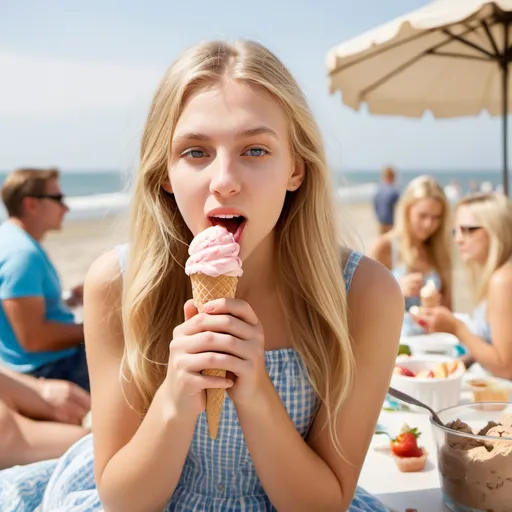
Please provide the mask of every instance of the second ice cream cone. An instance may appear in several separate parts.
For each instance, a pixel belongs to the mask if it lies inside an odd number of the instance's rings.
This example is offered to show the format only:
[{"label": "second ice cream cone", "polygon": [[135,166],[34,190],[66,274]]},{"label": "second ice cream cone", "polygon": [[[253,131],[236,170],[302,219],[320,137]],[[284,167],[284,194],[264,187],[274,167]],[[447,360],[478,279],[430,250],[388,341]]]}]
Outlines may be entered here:
[{"label": "second ice cream cone", "polygon": [[422,288],[420,292],[421,306],[425,308],[431,308],[439,305],[439,291],[438,291],[434,281],[428,280],[426,284]]}]

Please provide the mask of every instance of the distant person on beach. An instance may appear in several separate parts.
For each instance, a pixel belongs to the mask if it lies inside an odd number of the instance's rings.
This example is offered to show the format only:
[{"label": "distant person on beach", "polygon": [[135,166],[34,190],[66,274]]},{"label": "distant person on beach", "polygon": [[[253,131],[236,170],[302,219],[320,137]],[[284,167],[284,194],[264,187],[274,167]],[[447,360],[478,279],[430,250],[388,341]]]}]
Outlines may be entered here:
[{"label": "distant person on beach", "polygon": [[385,167],[382,172],[381,181],[375,194],[373,200],[374,209],[379,223],[380,233],[382,234],[388,232],[393,228],[394,222],[395,207],[400,195],[400,193],[396,185],[396,173],[394,169],[390,167]]},{"label": "distant person on beach", "polygon": [[[89,383],[85,353],[83,326],[76,323],[73,313],[63,301],[61,285],[57,271],[40,243],[48,231],[60,230],[65,215],[68,211],[59,183],[59,172],[55,169],[44,170],[34,169],[21,169],[13,172],[5,179],[1,191],[8,218],[0,227],[0,362],[15,371],[40,377],[70,380],[88,391]],[[68,300],[75,305],[81,302],[83,289],[79,285]]]},{"label": "distant person on beach", "polygon": [[488,194],[481,193],[463,198],[456,208],[454,234],[461,259],[470,272],[475,306],[471,326],[458,319],[445,307],[441,306],[430,309],[422,309],[415,319],[430,332],[445,332],[454,334],[469,353],[464,359],[467,365],[476,361],[497,377],[512,379],[512,204],[505,195],[492,193]]},{"label": "distant person on beach", "polygon": [[[380,236],[368,254],[390,269],[397,280],[406,299],[406,310],[415,305],[420,305],[420,290],[428,281],[432,281],[441,295],[441,304],[451,309],[452,299],[452,261],[451,252],[452,242],[450,234],[450,207],[442,188],[435,179],[429,176],[421,176],[412,180],[405,189],[397,207],[396,224],[393,230]],[[402,335],[419,334],[424,331],[405,314]]]},{"label": "distant person on beach", "polygon": [[[0,510],[15,491],[26,510],[35,510],[43,500],[43,510],[132,511],[314,511],[385,512],[386,506],[356,486],[395,365],[404,308],[399,286],[383,267],[339,243],[330,177],[320,131],[299,86],[281,61],[258,43],[244,40],[230,44],[218,41],[204,42],[187,50],[171,66],[155,94],[142,137],[139,168],[132,201],[130,245],[117,246],[93,263],[85,280],[84,311],[87,350],[90,366],[94,433],[75,444],[59,461],[3,471],[0,475]],[[192,299],[190,277],[183,271],[190,255],[197,254],[205,277],[239,277],[235,297],[209,300],[200,313]],[[205,411],[207,392],[218,388],[222,402],[218,435],[212,440]],[[218,368],[228,373],[214,376],[203,371]]]},{"label": "distant person on beach", "polygon": [[75,442],[90,431],[81,426],[85,416],[90,409],[90,395],[78,386],[68,381],[49,379],[41,379],[11,371],[7,368],[0,366],[0,469],[59,457]]}]

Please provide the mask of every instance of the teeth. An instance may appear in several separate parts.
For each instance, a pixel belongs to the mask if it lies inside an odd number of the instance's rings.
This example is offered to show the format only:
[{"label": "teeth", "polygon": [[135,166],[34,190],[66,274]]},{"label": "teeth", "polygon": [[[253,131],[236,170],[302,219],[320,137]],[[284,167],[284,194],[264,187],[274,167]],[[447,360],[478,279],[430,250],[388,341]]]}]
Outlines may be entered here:
[{"label": "teeth", "polygon": [[215,218],[224,218],[229,219],[242,217],[239,215],[223,214],[221,215],[215,215]]}]

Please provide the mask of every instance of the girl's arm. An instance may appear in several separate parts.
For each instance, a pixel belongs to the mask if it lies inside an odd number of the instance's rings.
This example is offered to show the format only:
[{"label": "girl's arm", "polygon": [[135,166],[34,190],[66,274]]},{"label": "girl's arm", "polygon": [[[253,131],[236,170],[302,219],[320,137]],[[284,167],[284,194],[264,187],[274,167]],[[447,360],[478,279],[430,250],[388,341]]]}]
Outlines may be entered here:
[{"label": "girl's arm", "polygon": [[481,364],[496,376],[512,380],[512,268],[507,265],[496,271],[490,279],[487,301],[488,320],[491,328],[492,336],[492,344],[473,334],[462,321],[456,320],[454,334],[467,347],[473,358]]},{"label": "girl's arm", "polygon": [[120,314],[121,306],[122,282],[116,252],[111,251],[98,259],[91,267],[86,278],[84,320],[87,355],[91,384],[95,466],[95,475],[100,498],[106,512],[126,511],[137,512],[160,512],[171,497],[178,482],[194,431],[197,415],[178,415],[169,407],[164,386],[160,387],[144,419],[126,402],[137,408],[137,393],[130,382],[124,381],[122,388],[119,375],[124,343]]},{"label": "girl's arm", "polygon": [[355,379],[349,396],[338,416],[337,431],[344,457],[337,453],[325,426],[326,412],[322,408],[315,420],[306,444],[297,431],[271,382],[267,382],[267,392],[262,394],[263,398],[246,405],[237,405],[237,412],[251,456],[262,484],[274,506],[281,511],[334,511],[347,510],[353,498],[358,479],[389,384],[396,357],[404,311],[404,302],[396,281],[380,264],[365,258],[357,268],[348,297],[348,305],[350,313],[350,330],[356,363]]}]

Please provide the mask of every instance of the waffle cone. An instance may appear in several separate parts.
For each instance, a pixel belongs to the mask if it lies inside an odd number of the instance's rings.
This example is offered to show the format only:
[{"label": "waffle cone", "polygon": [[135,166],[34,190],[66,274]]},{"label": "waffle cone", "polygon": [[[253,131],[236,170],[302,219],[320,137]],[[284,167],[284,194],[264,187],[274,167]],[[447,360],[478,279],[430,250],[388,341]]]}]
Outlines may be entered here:
[{"label": "waffle cone", "polygon": [[421,306],[425,308],[429,308],[436,307],[438,304],[438,294],[433,294],[433,295],[425,297],[421,297]]},{"label": "waffle cone", "polygon": [[[238,277],[222,275],[217,277],[213,277],[203,274],[191,274],[191,280],[193,297],[194,303],[199,312],[202,312],[204,304],[219,298],[234,298],[238,282]],[[217,389],[206,389],[206,411],[208,423],[209,434],[212,439],[216,439],[223,405],[225,390],[221,388]],[[224,377],[226,376],[226,370],[210,369],[202,372],[205,375]]]}]

